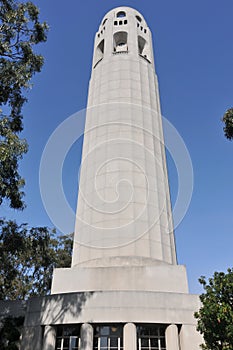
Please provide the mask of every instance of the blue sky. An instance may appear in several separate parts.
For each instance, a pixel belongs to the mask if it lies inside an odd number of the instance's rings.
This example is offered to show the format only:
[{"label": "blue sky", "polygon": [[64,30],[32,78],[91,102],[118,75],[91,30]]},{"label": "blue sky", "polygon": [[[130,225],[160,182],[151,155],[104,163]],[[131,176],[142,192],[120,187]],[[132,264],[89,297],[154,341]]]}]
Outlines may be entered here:
[{"label": "blue sky", "polygon": [[[233,143],[225,139],[222,130],[221,118],[226,109],[233,105],[233,39],[232,22],[233,4],[232,0],[217,1],[203,0],[190,1],[180,0],[130,0],[126,1],[110,0],[91,0],[47,1],[35,0],[41,11],[41,19],[46,20],[50,26],[48,41],[37,49],[45,58],[45,64],[42,72],[33,79],[34,87],[28,96],[29,101],[24,110],[24,135],[27,139],[30,147],[29,152],[21,163],[21,173],[26,178],[25,197],[27,208],[24,212],[19,213],[3,207],[3,215],[9,218],[16,218],[18,222],[28,222],[30,226],[40,225],[54,227],[45,211],[40,195],[39,182],[39,166],[42,153],[48,138],[57,126],[70,115],[86,107],[88,83],[90,77],[94,35],[105,13],[115,7],[124,5],[136,8],[145,18],[153,34],[153,38],[156,68],[159,80],[162,109],[162,113],[176,128],[184,140],[192,160],[194,172],[194,188],[192,200],[185,218],[176,230],[178,262],[187,266],[191,293],[199,293],[201,289],[197,280],[200,275],[210,276],[215,270],[224,270],[233,265],[233,182]],[[64,164],[63,175],[65,193],[71,205],[75,209],[77,197],[77,178],[81,149],[81,142],[77,142],[72,148]],[[169,170],[172,199],[174,203],[177,191],[177,176],[173,162],[169,160]],[[59,205],[54,197],[54,207]],[[73,223],[67,223],[67,227],[72,227]]]}]

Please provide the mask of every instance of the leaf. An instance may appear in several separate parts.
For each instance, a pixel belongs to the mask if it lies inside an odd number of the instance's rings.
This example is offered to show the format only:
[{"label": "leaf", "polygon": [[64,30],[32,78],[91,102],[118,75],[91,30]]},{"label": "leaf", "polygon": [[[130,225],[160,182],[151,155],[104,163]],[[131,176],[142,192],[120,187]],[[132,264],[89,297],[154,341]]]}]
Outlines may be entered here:
[{"label": "leaf", "polygon": [[25,205],[22,199],[24,194],[21,189],[24,184],[24,180],[18,172],[19,162],[28,149],[26,141],[20,138],[19,134],[23,129],[23,120],[22,109],[27,100],[24,93],[33,85],[30,82],[34,74],[41,71],[44,61],[42,56],[34,53],[34,46],[47,40],[48,25],[44,22],[39,22],[39,9],[31,2],[20,2],[13,0],[2,0],[0,8],[0,102],[0,106],[8,111],[4,115],[1,108],[0,115],[0,205],[5,200],[9,201],[10,208],[19,209],[23,209]]},{"label": "leaf", "polygon": [[229,108],[225,113],[222,119],[222,120],[225,124],[223,131],[224,130],[225,137],[230,140],[232,140],[233,138],[233,108]]},{"label": "leaf", "polygon": [[203,335],[205,343],[201,348],[208,350],[226,350],[233,349],[233,276],[233,269],[229,268],[226,273],[222,272],[215,272],[213,276],[208,281],[202,276],[199,281],[203,285],[204,291],[200,296],[200,298],[202,305],[199,311],[194,314],[194,316],[197,320],[197,330]]}]

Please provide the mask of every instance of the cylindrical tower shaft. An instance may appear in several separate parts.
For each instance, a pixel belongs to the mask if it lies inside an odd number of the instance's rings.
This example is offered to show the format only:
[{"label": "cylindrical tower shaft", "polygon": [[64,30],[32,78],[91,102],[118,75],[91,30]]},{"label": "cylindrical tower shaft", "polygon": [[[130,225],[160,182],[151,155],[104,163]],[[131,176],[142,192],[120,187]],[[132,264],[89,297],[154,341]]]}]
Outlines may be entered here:
[{"label": "cylindrical tower shaft", "polygon": [[126,7],[122,7],[110,11],[103,19],[95,38],[92,73],[90,82],[81,168],[72,266],[101,266],[104,262],[110,266],[126,256],[132,264],[139,264],[143,258],[154,263],[161,263],[176,264],[176,257],[164,144],[158,85],[154,65],[153,50],[150,30],[142,16],[135,10]]}]

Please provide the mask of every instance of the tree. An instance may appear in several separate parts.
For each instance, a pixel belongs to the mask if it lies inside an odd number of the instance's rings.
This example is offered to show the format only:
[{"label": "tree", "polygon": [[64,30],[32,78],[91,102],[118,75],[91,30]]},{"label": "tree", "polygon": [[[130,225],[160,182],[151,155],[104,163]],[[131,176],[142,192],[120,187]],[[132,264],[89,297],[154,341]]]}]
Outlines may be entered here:
[{"label": "tree", "polygon": [[0,271],[0,299],[5,300],[21,300],[29,298],[31,296],[46,295],[50,292],[53,269],[56,267],[70,267],[72,251],[73,239],[72,235],[58,236],[54,230],[50,230],[46,227],[28,228],[27,224],[17,225],[15,221],[6,221],[2,219],[0,222],[0,254],[1,258]]},{"label": "tree", "polygon": [[20,337],[21,335],[24,319],[24,317],[6,317],[5,319],[1,320],[0,337],[0,349],[3,350],[18,350],[19,348]]},{"label": "tree", "polygon": [[43,65],[43,57],[33,51],[34,46],[47,40],[47,33],[48,27],[46,23],[39,23],[39,9],[31,2],[19,2],[15,0],[0,0],[0,95],[0,193],[0,205],[4,199],[9,201],[11,207],[17,209],[23,209],[24,205],[22,198],[24,194],[22,188],[24,184],[24,180],[20,175],[18,171],[19,161],[27,150],[27,144],[24,139],[20,139],[19,134],[23,129],[23,121],[22,108],[27,99],[25,94],[30,87],[30,80],[36,72],[40,72]]},{"label": "tree", "polygon": [[202,349],[211,350],[233,350],[233,269],[228,269],[227,273],[221,272],[215,272],[212,278],[209,278],[208,283],[205,277],[201,277],[199,280],[206,292],[200,295],[200,299],[202,303],[200,310],[193,315],[198,319],[197,330],[203,335],[205,344],[202,345]]},{"label": "tree", "polygon": [[232,140],[233,138],[233,108],[229,108],[225,113],[222,119],[222,120],[225,124],[223,131],[224,130],[225,137],[230,140]]}]

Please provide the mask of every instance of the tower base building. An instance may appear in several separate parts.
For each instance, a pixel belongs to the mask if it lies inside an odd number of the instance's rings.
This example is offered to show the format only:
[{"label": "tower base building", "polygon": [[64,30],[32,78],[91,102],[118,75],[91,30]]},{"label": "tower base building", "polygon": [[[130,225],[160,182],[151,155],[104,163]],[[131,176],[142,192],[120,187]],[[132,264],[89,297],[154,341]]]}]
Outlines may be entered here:
[{"label": "tower base building", "polygon": [[18,313],[25,314],[25,320],[21,346],[23,350],[197,350],[203,341],[196,329],[194,314],[200,307],[199,296],[189,294],[185,266],[177,264],[167,172],[157,77],[155,71],[151,33],[143,17],[136,10],[126,7],[119,7],[107,13],[100,26],[95,38],[92,72],[90,81],[80,178],[72,263],[71,268],[55,269],[52,284],[51,296],[30,299],[27,303],[26,310],[18,307]]}]

